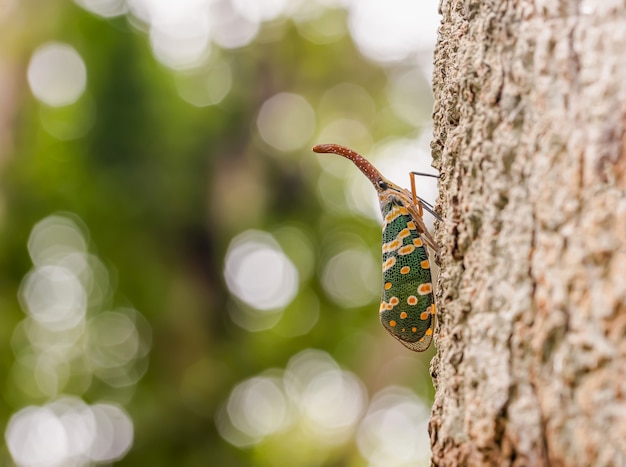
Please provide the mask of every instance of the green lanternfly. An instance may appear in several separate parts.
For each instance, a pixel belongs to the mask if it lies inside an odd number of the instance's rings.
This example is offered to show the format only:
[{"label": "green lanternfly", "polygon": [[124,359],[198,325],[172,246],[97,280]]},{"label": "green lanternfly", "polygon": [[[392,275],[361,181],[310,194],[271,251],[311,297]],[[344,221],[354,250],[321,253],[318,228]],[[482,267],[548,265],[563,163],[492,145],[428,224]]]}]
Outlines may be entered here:
[{"label": "green lanternfly", "polygon": [[415,196],[414,177],[411,178],[413,193],[396,185],[384,178],[376,168],[359,154],[345,147],[333,143],[314,146],[313,151],[317,153],[333,153],[351,160],[368,178],[377,190],[383,219],[382,232],[382,264],[383,282],[382,299],[379,312],[381,322],[385,329],[405,346],[414,351],[423,351],[428,348],[432,339],[436,309],[428,254],[426,246],[432,248],[438,258],[438,246],[427,230],[423,221],[423,202]]}]

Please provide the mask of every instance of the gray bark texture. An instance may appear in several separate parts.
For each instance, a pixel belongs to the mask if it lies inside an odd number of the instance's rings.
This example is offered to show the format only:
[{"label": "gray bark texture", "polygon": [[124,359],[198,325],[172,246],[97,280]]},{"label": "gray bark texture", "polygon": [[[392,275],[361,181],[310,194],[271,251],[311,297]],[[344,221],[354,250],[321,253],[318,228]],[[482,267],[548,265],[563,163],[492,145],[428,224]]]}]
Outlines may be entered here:
[{"label": "gray bark texture", "polygon": [[441,0],[442,23],[435,55],[433,164],[441,173],[438,208],[444,218],[435,234],[441,249],[436,340],[438,352],[431,366],[436,392],[430,428],[433,465],[626,466],[626,152],[626,2],[622,0]]}]

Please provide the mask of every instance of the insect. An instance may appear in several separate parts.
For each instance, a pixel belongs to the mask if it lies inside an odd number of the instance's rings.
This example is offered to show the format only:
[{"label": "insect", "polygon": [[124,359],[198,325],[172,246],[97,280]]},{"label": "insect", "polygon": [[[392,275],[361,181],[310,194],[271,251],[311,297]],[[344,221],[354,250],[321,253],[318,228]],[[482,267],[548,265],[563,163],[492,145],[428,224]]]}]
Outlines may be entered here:
[{"label": "insect", "polygon": [[437,258],[440,252],[435,241],[427,230],[423,221],[423,208],[440,219],[431,208],[415,195],[415,185],[413,174],[411,178],[412,193],[385,179],[377,169],[363,157],[351,149],[335,144],[324,144],[313,147],[315,153],[333,153],[351,160],[369,179],[377,191],[383,219],[382,232],[382,265],[383,283],[382,298],[379,311],[380,320],[385,329],[405,346],[414,351],[423,351],[428,348],[432,339],[436,310],[427,246],[433,249]]}]

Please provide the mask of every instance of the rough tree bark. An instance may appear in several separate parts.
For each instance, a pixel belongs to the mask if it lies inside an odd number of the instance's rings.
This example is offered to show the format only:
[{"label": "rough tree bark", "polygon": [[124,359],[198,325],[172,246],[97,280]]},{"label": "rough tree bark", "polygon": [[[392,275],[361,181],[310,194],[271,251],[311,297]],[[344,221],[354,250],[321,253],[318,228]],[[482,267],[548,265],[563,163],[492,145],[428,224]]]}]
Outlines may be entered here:
[{"label": "rough tree bark", "polygon": [[626,465],[626,156],[624,127],[626,120],[626,2],[622,0],[441,0],[442,25],[435,55],[434,161],[441,174],[439,207],[444,218],[436,233],[443,254],[438,287],[438,354],[431,367],[437,390],[430,427],[434,465]]}]

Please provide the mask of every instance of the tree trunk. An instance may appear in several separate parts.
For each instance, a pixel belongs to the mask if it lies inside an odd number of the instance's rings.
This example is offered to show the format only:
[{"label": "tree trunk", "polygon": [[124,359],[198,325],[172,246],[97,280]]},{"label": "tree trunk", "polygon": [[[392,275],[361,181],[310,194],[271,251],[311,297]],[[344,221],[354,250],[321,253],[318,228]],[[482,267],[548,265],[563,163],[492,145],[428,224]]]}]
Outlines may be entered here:
[{"label": "tree trunk", "polygon": [[438,354],[431,366],[437,392],[430,427],[434,465],[626,465],[626,156],[624,147],[626,114],[626,2],[573,0],[441,0],[442,25],[435,55],[434,161],[441,174],[439,208],[444,218],[436,233],[442,256],[438,290]]}]

